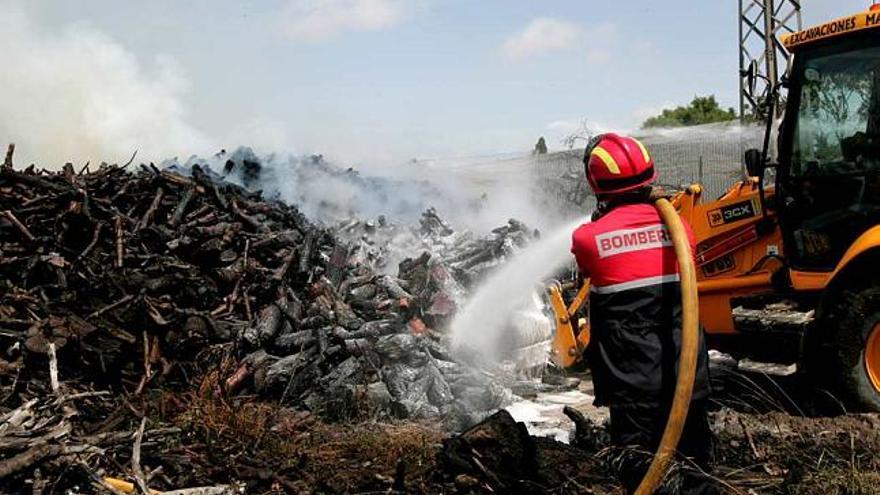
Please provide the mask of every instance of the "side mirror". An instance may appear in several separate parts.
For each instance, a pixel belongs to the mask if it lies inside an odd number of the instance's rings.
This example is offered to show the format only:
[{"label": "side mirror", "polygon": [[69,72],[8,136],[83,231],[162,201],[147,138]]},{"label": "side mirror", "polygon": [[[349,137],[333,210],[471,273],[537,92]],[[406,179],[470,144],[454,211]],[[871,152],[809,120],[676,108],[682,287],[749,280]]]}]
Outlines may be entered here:
[{"label": "side mirror", "polygon": [[756,88],[757,68],[757,60],[751,60],[746,71],[746,79],[747,83],[746,88],[748,96],[754,97]]},{"label": "side mirror", "polygon": [[765,169],[765,163],[764,163],[761,151],[756,149],[747,149],[744,154],[744,161],[747,173],[749,177],[763,177]]}]

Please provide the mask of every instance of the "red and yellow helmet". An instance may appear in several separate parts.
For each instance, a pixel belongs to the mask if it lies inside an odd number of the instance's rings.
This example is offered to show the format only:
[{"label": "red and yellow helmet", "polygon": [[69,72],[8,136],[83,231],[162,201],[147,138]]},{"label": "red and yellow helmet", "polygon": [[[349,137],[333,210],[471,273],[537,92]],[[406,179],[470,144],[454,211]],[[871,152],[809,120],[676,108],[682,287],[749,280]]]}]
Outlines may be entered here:
[{"label": "red and yellow helmet", "polygon": [[613,194],[631,191],[650,184],[656,180],[657,175],[652,158],[643,144],[634,138],[610,133],[595,136],[587,147],[584,158],[587,179],[595,194]]}]

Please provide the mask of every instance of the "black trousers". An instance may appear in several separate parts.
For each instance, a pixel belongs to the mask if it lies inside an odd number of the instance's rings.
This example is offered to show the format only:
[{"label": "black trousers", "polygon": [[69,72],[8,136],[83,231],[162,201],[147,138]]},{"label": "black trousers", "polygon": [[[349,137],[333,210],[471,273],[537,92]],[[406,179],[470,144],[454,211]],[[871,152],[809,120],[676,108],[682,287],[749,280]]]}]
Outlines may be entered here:
[{"label": "black trousers", "polygon": [[[614,456],[614,466],[628,494],[633,493],[641,481],[649,465],[658,446],[668,418],[669,407],[658,405],[654,407],[646,406],[610,407],[610,431],[612,443],[617,449]],[[657,493],[694,494],[716,494],[720,492],[705,473],[709,472],[712,459],[712,437],[709,425],[705,401],[696,401],[691,405],[678,449],[680,459],[684,468],[672,487],[667,487]]]}]

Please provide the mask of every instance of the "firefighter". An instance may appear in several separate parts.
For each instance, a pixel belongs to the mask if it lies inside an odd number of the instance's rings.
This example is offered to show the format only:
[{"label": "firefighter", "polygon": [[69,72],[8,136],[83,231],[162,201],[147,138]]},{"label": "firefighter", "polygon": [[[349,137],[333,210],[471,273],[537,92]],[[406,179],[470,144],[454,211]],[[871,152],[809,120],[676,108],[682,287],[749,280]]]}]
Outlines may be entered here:
[{"label": "firefighter", "polygon": [[[611,440],[615,447],[614,465],[628,493],[634,491],[641,480],[659,443],[667,420],[675,386],[681,339],[681,295],[679,271],[673,246],[669,234],[652,202],[652,185],[657,176],[653,161],[644,145],[633,138],[610,133],[592,138],[584,157],[587,179],[597,199],[598,205],[592,221],[579,227],[573,234],[571,249],[582,276],[590,279],[590,307],[591,341],[586,351],[594,382],[596,405],[609,407]],[[717,493],[706,477],[712,446],[706,408],[709,393],[708,362],[705,339],[702,334],[692,402],[679,446],[679,453],[700,469],[686,470],[673,493]],[[694,239],[690,226],[685,224],[693,253]]]}]

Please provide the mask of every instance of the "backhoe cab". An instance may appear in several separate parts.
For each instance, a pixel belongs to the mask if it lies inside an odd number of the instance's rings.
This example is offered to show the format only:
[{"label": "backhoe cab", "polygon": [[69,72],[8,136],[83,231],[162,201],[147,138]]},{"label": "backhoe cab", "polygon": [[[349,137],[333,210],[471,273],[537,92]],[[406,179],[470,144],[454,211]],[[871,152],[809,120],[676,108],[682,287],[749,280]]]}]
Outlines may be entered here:
[{"label": "backhoe cab", "polygon": [[[852,408],[880,411],[880,10],[867,11],[786,36],[782,41],[794,57],[785,85],[788,90],[784,116],[779,128],[776,160],[769,160],[770,118],[764,150],[748,150],[744,159],[749,178],[735,184],[717,200],[703,202],[700,185],[691,186],[671,197],[681,216],[690,223],[697,239],[696,259],[700,298],[700,320],[713,347],[738,356],[783,363],[798,362],[798,369]],[[574,323],[586,311],[578,305],[557,301],[552,306],[556,314],[557,332],[553,350],[554,360],[563,367],[577,363],[588,340],[589,325]],[[774,184],[764,184],[765,169],[775,168]],[[564,298],[558,287],[550,293],[551,301]]]}]

